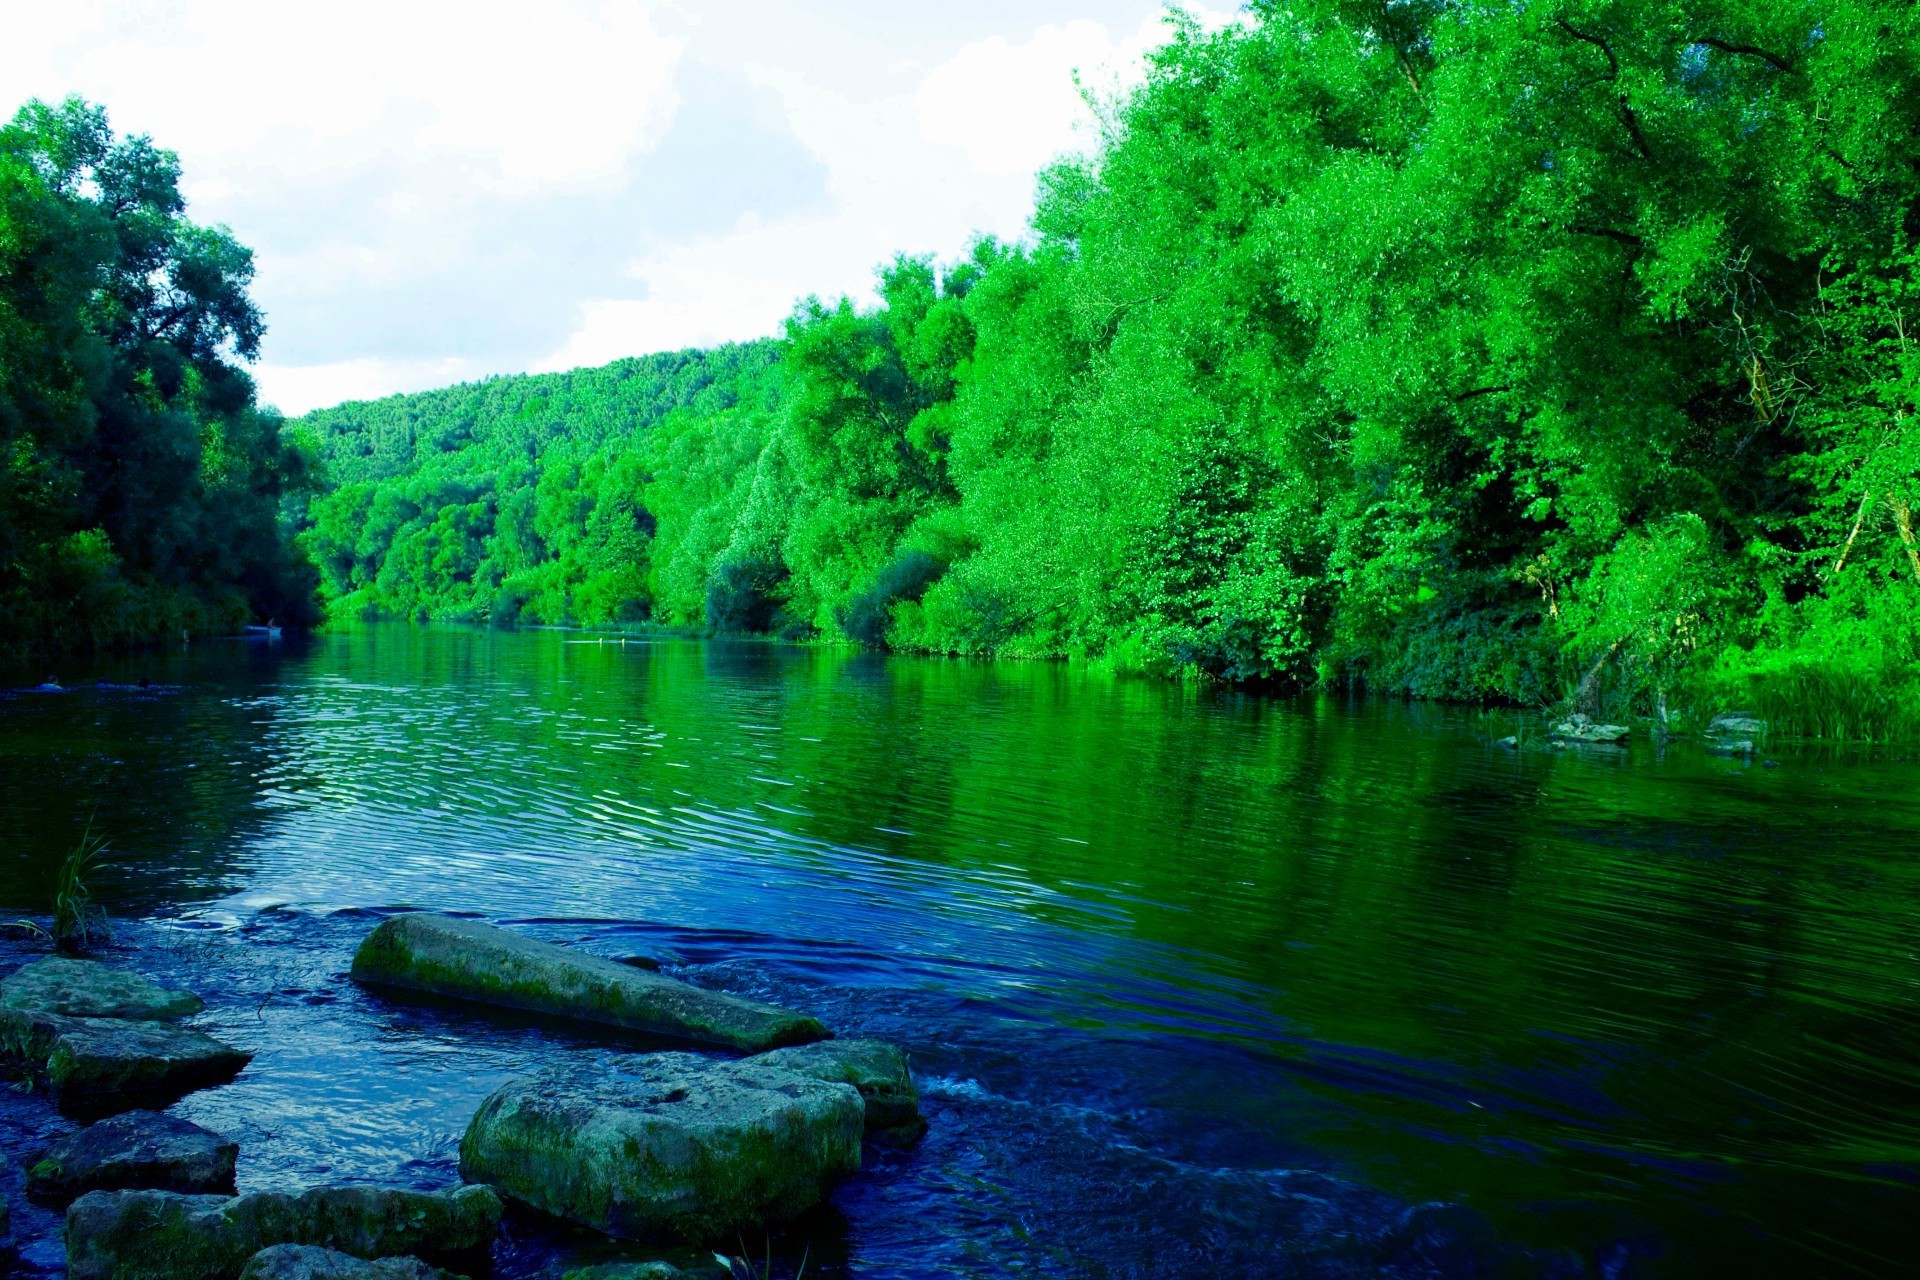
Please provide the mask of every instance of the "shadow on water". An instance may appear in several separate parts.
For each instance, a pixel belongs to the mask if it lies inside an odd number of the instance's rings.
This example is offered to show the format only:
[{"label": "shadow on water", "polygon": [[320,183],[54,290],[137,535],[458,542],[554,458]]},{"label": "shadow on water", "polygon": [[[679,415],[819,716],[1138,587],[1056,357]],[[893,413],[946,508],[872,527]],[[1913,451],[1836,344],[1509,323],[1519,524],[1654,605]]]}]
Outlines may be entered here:
[{"label": "shadow on water", "polygon": [[[1919,766],[1785,757],[1771,770],[1687,750],[1552,754],[1496,750],[1476,717],[1443,708],[1261,697],[1091,676],[1063,666],[897,658],[751,643],[578,643],[580,636],[380,626],[317,639],[311,647],[170,654],[160,674],[180,692],[138,701],[91,693],[0,701],[0,813],[18,837],[0,861],[0,908],[34,910],[82,815],[97,807],[117,850],[108,885],[127,959],[206,992],[211,1028],[260,1054],[239,1080],[174,1108],[240,1140],[243,1188],[354,1180],[451,1183],[459,1131],[485,1092],[560,1055],[615,1051],[579,1032],[381,1000],[343,980],[353,946],[378,913],[408,905],[466,910],[608,955],[650,954],[682,976],[818,1013],[841,1033],[885,1036],[912,1051],[932,1127],[914,1150],[870,1153],[867,1169],[774,1245],[826,1276],[1881,1275],[1920,1255],[1920,1061]],[[501,1276],[545,1275],[606,1248],[527,1218],[513,1223],[494,1260]],[[0,1101],[15,1161],[65,1123],[16,1094]]]}]

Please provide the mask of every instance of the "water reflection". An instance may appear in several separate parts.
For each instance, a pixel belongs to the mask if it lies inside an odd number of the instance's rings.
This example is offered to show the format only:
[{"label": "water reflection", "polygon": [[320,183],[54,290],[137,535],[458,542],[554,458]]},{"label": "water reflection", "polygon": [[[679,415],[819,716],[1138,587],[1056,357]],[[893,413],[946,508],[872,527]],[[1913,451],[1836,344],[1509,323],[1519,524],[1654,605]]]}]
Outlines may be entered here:
[{"label": "water reflection", "polygon": [[[843,1254],[887,1274],[1209,1274],[1211,1250],[1294,1239],[1324,1272],[1334,1237],[1369,1240],[1363,1267],[1452,1274],[1499,1253],[1460,1221],[1438,1232],[1406,1206],[1457,1201],[1527,1252],[1527,1269],[1663,1275],[1885,1273],[1920,1248],[1913,1180],[1920,1133],[1915,765],[1785,758],[1772,770],[1692,752],[1509,754],[1468,712],[1320,699],[1291,703],[1187,686],[1096,679],[1062,666],[908,659],[744,643],[582,643],[567,635],[373,627],[270,654],[256,646],[167,656],[159,673],[186,691],[140,703],[88,696],[0,703],[0,814],[18,837],[0,860],[0,899],[12,911],[33,907],[82,814],[97,808],[118,852],[109,887],[122,914],[225,913],[271,947],[341,965],[359,925],[314,911],[457,906],[609,948],[641,939],[711,980],[752,988],[909,1042],[948,1116],[920,1155],[841,1196]],[[338,995],[327,1088],[244,1082],[225,1096],[314,1116],[305,1140],[334,1169],[406,1161],[322,1136],[354,1100],[355,1019],[386,1016]],[[442,1077],[408,1060],[424,1083],[378,1118],[433,1170],[485,1070]],[[274,1015],[289,1046],[321,1036],[309,1004]],[[311,1165],[268,1146],[255,1176],[312,1175]],[[514,1041],[491,1069],[508,1073],[531,1051]],[[433,1043],[477,1053],[468,1028]],[[1313,1202],[1346,1225],[1304,1224]],[[1135,1231],[1158,1197],[1167,1219]],[[262,924],[264,902],[300,908]]]}]

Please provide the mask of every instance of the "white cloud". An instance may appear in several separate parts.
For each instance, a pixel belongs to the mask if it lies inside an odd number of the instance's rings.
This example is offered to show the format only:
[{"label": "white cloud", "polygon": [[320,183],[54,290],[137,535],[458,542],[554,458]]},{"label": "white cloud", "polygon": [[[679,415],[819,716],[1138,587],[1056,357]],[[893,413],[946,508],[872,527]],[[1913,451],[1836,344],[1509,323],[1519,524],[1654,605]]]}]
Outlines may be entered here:
[{"label": "white cloud", "polygon": [[908,11],[892,0],[746,0],[720,7],[689,0],[337,0],[324,6],[239,0],[0,0],[0,106],[76,93],[106,105],[121,132],[147,133],[181,155],[193,218],[227,224],[257,253],[256,291],[270,324],[256,376],[264,399],[289,411],[519,369],[574,367],[632,354],[771,334],[801,295],[869,294],[875,266],[898,251],[959,255],[974,233],[1023,234],[1038,166],[1094,140],[1071,76],[1077,68],[1101,89],[1138,78],[1142,54],[1165,36],[1159,0],[982,0],[963,9]]}]

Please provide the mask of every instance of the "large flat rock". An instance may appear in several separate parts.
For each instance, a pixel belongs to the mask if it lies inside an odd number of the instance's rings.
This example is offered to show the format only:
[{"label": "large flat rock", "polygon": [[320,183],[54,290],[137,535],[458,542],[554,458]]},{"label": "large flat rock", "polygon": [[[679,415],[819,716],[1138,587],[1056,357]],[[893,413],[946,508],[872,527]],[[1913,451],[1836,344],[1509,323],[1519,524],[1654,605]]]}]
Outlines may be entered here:
[{"label": "large flat rock", "polygon": [[351,969],[354,980],[379,987],[407,990],[626,1029],[647,1035],[756,1052],[823,1039],[828,1033],[818,1020],[755,1001],[699,988],[667,977],[560,946],[536,941],[491,925],[427,913],[394,916],[376,927],[358,949]]},{"label": "large flat rock", "polygon": [[477,1254],[492,1244],[502,1211],[498,1197],[486,1187],[468,1186],[453,1192],[427,1192],[367,1186],[314,1188],[298,1194],[263,1192],[230,1198],[159,1191],[96,1191],[81,1197],[68,1208],[65,1227],[69,1280],[236,1280],[256,1254],[276,1244],[316,1245],[362,1259],[412,1256],[436,1261]]},{"label": "large flat rock", "polygon": [[864,1101],[866,1135],[909,1143],[923,1132],[926,1126],[919,1112],[918,1096],[904,1051],[880,1040],[855,1040],[835,1040],[774,1050],[739,1062],[736,1069],[751,1071],[757,1065],[792,1071],[823,1080],[855,1086]]},{"label": "large flat rock", "polygon": [[188,991],[163,989],[135,972],[94,961],[50,956],[25,965],[0,982],[0,1007],[66,1016],[145,1020],[172,1020],[199,1012],[205,1007],[199,997]]},{"label": "large flat rock", "polygon": [[128,1099],[174,1095],[232,1079],[253,1056],[194,1029],[167,1022],[71,1017],[12,1009],[0,1009],[0,1055],[43,1078],[56,1097],[105,1099],[117,1095]]},{"label": "large flat rock", "polygon": [[856,1088],[762,1063],[714,1061],[694,1054],[666,1053],[622,1058],[591,1070],[566,1070],[507,1084],[484,1101],[461,1142],[461,1175],[551,1214],[624,1238],[673,1237],[693,1243],[731,1243],[738,1234],[792,1217],[819,1202],[836,1178],[859,1169],[865,1106]]},{"label": "large flat rock", "polygon": [[136,1110],[105,1119],[59,1139],[27,1171],[27,1189],[38,1196],[62,1201],[93,1190],[160,1189],[202,1194],[234,1192],[238,1145],[187,1121],[154,1111]]},{"label": "large flat rock", "polygon": [[240,1280],[465,1280],[413,1257],[358,1258],[337,1250],[305,1245],[276,1245],[254,1254],[240,1274]]}]

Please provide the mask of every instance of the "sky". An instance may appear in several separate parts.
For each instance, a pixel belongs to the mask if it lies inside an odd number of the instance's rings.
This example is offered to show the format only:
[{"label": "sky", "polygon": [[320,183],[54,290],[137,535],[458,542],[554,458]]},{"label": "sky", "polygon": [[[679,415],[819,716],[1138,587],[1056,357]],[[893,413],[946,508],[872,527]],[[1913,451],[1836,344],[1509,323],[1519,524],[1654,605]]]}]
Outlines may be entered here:
[{"label": "sky", "polygon": [[[773,334],[801,296],[871,298],[875,267],[898,251],[957,258],[976,234],[1024,235],[1037,171],[1058,155],[1091,149],[1098,129],[1074,79],[1106,95],[1139,79],[1144,52],[1166,38],[1159,0],[786,1],[577,0],[329,0],[326,4],[264,0],[0,0],[0,111],[76,93],[106,107],[117,132],[148,135],[180,156],[191,219],[225,225],[256,253],[255,295],[269,326],[254,373],[262,401],[290,412],[505,373],[566,369],[638,354]],[[1182,6],[1211,26],[1230,18],[1232,0]]]}]

